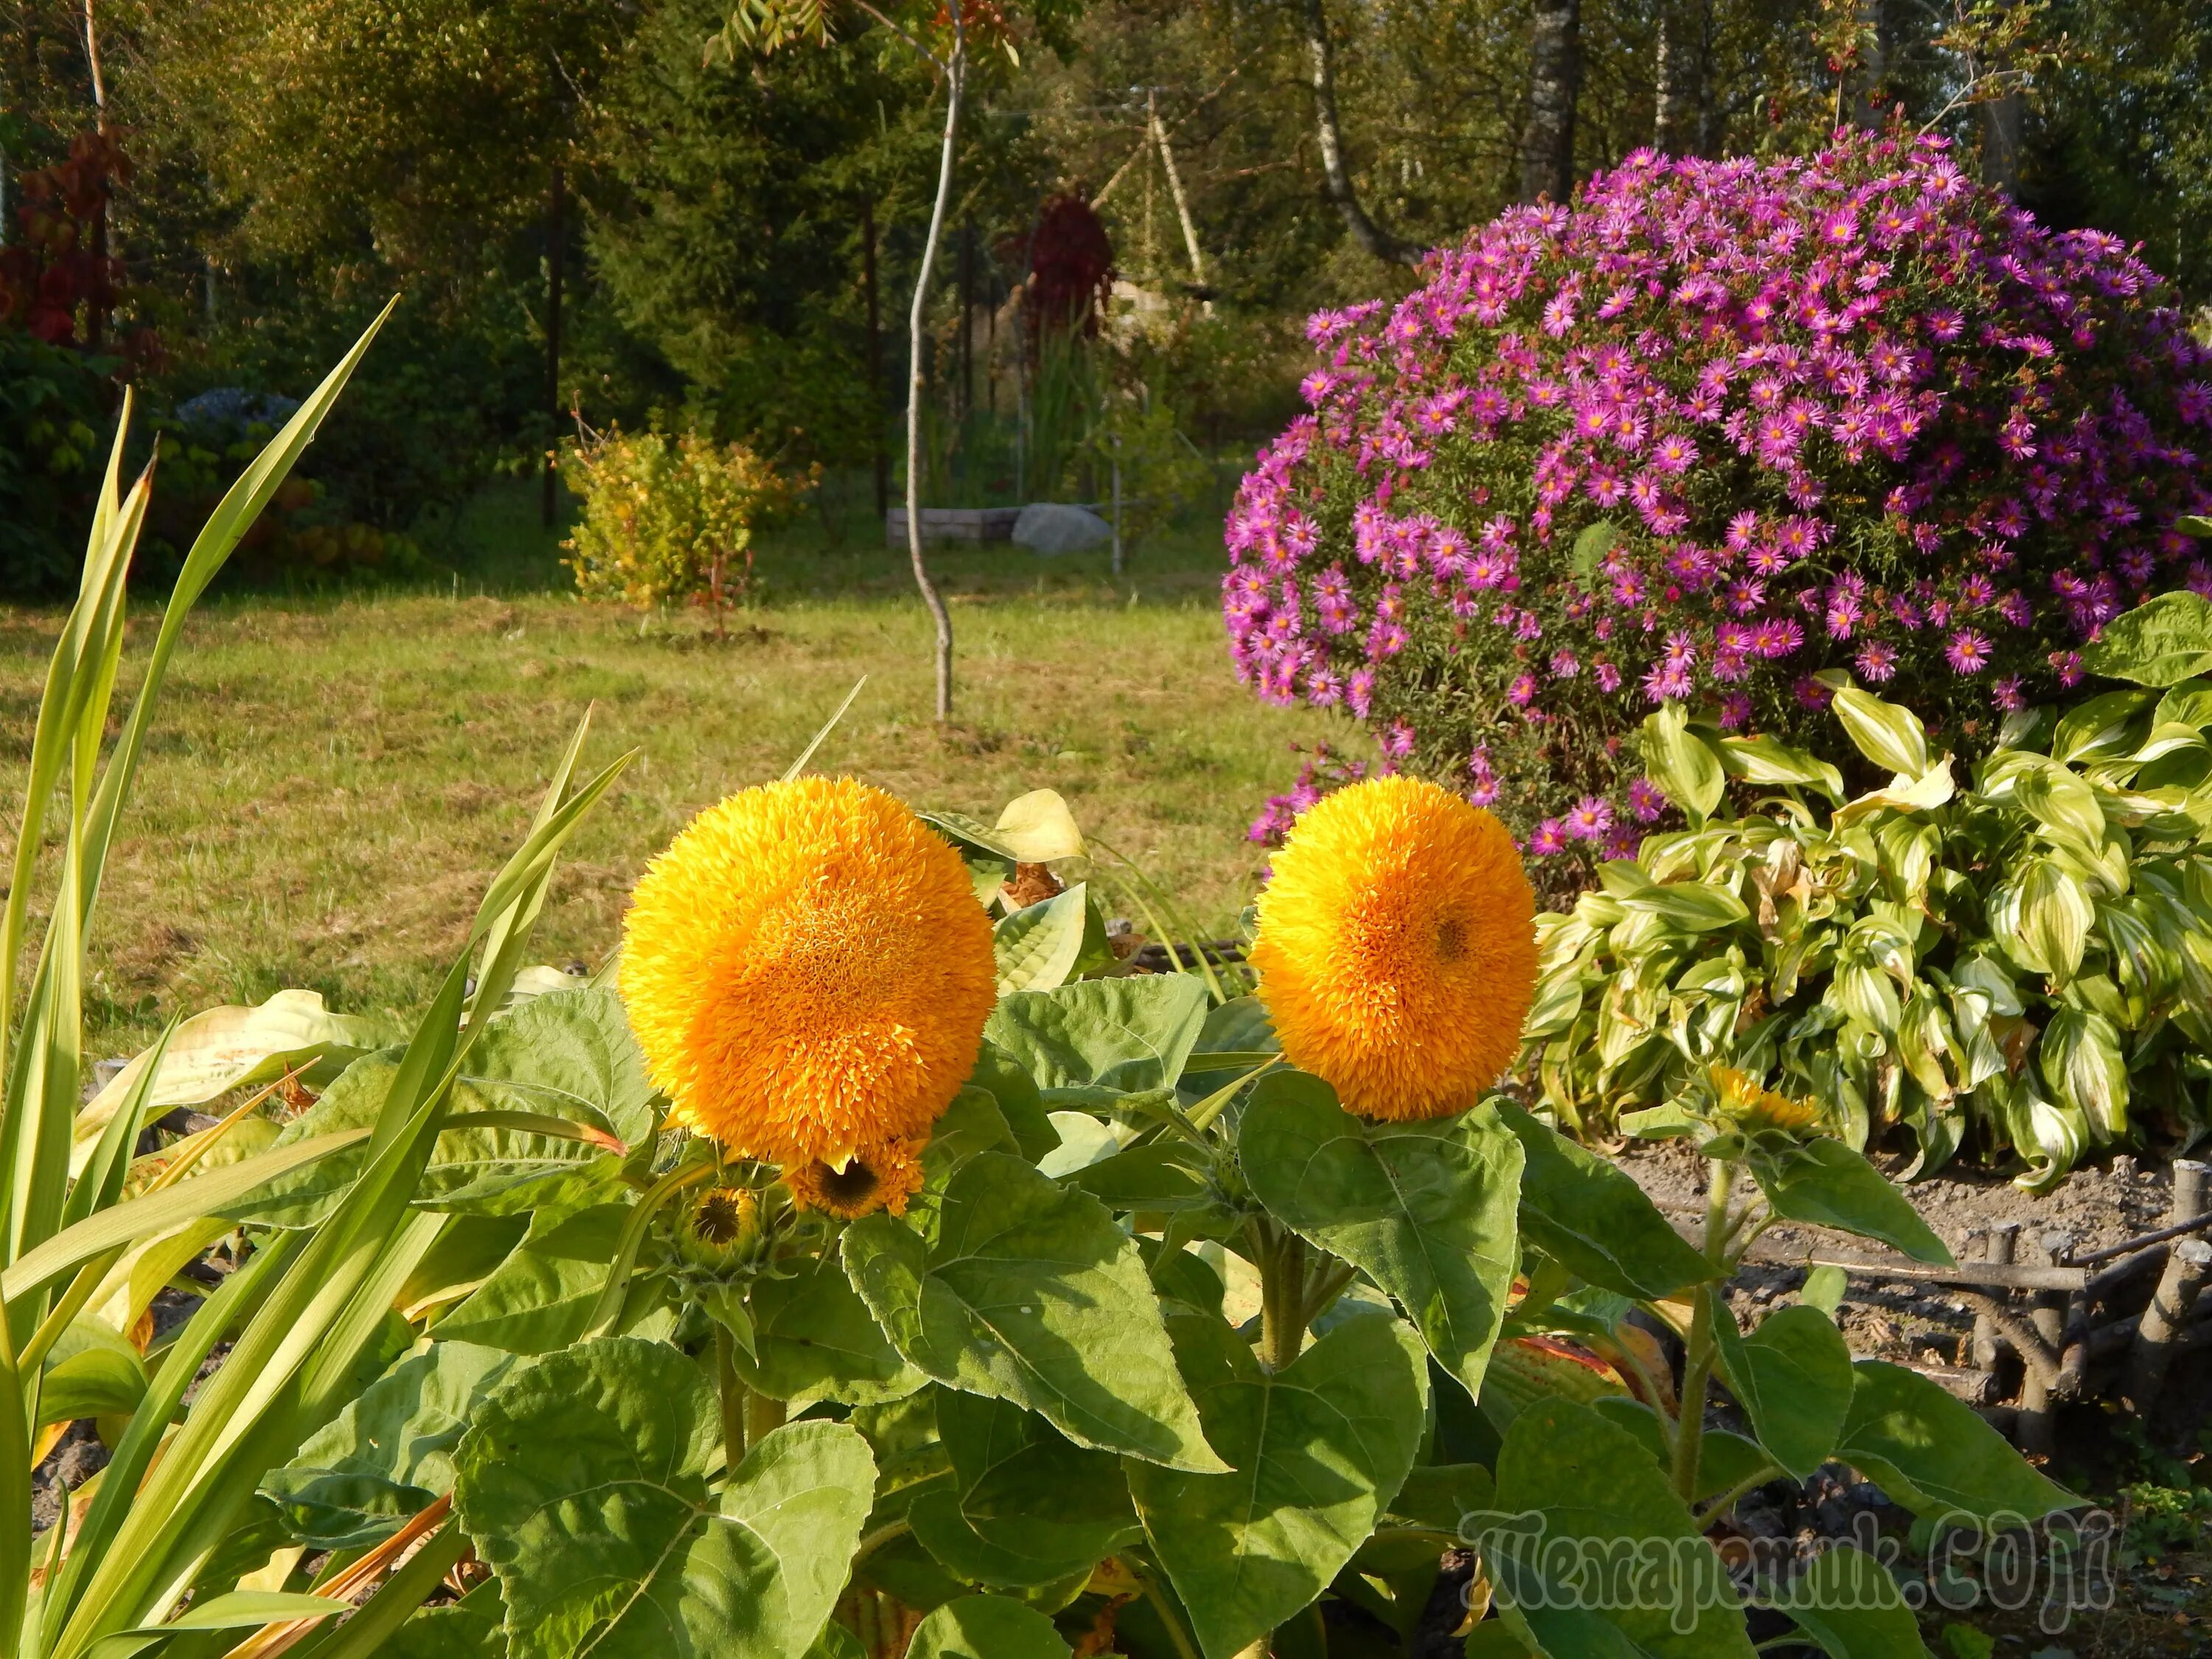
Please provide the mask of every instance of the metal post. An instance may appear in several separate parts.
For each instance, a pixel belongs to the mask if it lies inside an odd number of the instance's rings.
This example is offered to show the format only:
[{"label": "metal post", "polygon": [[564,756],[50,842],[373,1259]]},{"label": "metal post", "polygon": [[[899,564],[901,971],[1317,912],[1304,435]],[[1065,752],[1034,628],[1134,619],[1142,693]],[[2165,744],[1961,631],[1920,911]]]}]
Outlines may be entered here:
[{"label": "metal post", "polygon": [[1113,438],[1113,458],[1111,475],[1112,514],[1111,572],[1118,579],[1124,572],[1124,551],[1122,519],[1122,478],[1121,461],[1121,441],[1118,434]]}]

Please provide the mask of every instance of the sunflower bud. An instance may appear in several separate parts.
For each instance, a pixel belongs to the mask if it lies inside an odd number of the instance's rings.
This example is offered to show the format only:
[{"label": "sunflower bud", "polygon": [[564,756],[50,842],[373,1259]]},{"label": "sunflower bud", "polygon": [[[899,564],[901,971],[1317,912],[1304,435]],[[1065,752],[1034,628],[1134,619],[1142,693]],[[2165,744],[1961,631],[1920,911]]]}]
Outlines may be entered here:
[{"label": "sunflower bud", "polygon": [[1736,1129],[1747,1134],[1766,1129],[1798,1136],[1817,1129],[1826,1115],[1818,1102],[1811,1097],[1794,1097],[1767,1088],[1739,1069],[1715,1065],[1710,1071],[1718,1114]]},{"label": "sunflower bud", "polygon": [[758,1195],[749,1188],[708,1187],[696,1190],[677,1216],[673,1238],[678,1255],[689,1266],[716,1273],[747,1261],[758,1242],[761,1233]]}]

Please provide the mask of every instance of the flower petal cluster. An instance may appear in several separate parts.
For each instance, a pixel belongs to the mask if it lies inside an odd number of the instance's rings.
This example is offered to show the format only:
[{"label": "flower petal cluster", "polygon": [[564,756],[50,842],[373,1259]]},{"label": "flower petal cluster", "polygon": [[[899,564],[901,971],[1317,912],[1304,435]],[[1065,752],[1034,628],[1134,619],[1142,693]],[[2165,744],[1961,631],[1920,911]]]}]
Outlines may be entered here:
[{"label": "flower petal cluster", "polygon": [[744,790],[697,816],[639,881],[626,921],[619,985],[653,1081],[672,1098],[674,1118],[737,1153],[782,1164],[799,1201],[841,1213],[902,1204],[915,1183],[914,1153],[973,1069],[997,988],[990,928],[958,854],[889,793],[851,780],[810,777]]},{"label": "flower petal cluster", "polygon": [[1508,1068],[1516,1054],[1537,973],[1534,896],[1509,833],[1491,814],[1432,783],[1398,775],[1352,783],[1313,805],[1295,820],[1261,896],[1251,959],[1283,1050],[1292,1062],[1332,1083],[1347,1109],[1385,1121],[1429,1118],[1465,1109]]},{"label": "flower petal cluster", "polygon": [[1319,313],[1308,327],[1324,362],[1304,384],[1310,408],[1260,455],[1227,521],[1224,611],[1237,671],[1265,699],[1341,708],[1372,727],[1389,764],[1474,781],[1536,851],[1585,860],[1632,852],[1644,814],[1627,790],[1641,767],[1617,738],[1664,700],[1711,705],[1726,725],[1828,748],[1820,670],[1852,672],[1918,710],[1960,753],[1987,742],[2002,713],[2078,679],[2078,647],[2150,590],[2184,582],[2212,592],[2212,569],[2175,521],[2212,507],[2202,447],[2212,422],[2212,352],[2192,337],[2161,281],[2118,240],[2093,231],[2052,231],[1965,175],[1942,143],[1846,133],[1814,157],[1708,161],[1637,152],[1565,206],[1517,207],[1427,261],[1423,285],[1401,301]]},{"label": "flower petal cluster", "polygon": [[1819,1102],[1812,1097],[1791,1097],[1767,1088],[1739,1068],[1715,1065],[1710,1071],[1718,1115],[1742,1131],[1776,1130],[1799,1135],[1816,1128],[1826,1115]]}]

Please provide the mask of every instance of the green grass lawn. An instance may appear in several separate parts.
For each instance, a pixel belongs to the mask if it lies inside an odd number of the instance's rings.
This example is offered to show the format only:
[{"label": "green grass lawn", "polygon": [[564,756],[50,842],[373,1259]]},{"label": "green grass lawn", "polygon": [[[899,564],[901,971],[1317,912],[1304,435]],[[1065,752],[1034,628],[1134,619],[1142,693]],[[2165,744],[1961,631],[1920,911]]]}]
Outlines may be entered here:
[{"label": "green grass lawn", "polygon": [[[1006,547],[938,554],[958,630],[958,720],[942,728],[931,718],[928,626],[899,555],[849,535],[836,551],[811,521],[763,550],[767,599],[715,642],[696,612],[657,618],[580,603],[561,591],[552,539],[535,526],[534,492],[517,486],[490,493],[462,523],[461,573],[426,591],[311,598],[232,597],[203,605],[179,651],[106,884],[91,950],[92,1016],[104,1053],[143,1042],[168,1013],[307,986],[348,1011],[402,1011],[420,1004],[460,945],[482,886],[523,834],[548,769],[586,708],[596,708],[589,763],[637,745],[642,756],[573,842],[537,937],[543,960],[597,962],[615,941],[627,890],[643,864],[693,812],[728,792],[778,775],[862,673],[868,685],[815,763],[879,783],[913,802],[991,817],[1012,795],[1047,785],[1066,794],[1083,825],[1182,896],[1201,929],[1221,928],[1250,897],[1260,856],[1243,834],[1262,797],[1296,771],[1291,747],[1329,730],[1318,715],[1262,707],[1233,681],[1215,599],[1219,553],[1197,533],[1136,551],[1118,586],[1098,555],[1046,560]],[[58,611],[0,612],[0,723],[10,755],[4,811],[10,822]],[[156,620],[150,609],[132,619],[130,651],[143,654]]]}]

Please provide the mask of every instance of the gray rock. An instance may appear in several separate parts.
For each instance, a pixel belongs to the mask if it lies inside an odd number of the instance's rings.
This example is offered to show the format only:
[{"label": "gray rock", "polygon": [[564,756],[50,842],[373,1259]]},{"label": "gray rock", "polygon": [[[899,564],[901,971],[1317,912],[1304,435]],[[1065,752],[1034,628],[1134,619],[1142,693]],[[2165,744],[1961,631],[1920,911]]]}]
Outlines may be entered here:
[{"label": "gray rock", "polygon": [[1081,550],[1109,540],[1113,533],[1108,522],[1083,507],[1055,503],[1032,503],[1023,508],[1013,529],[1012,540],[1042,555],[1059,555]]}]

